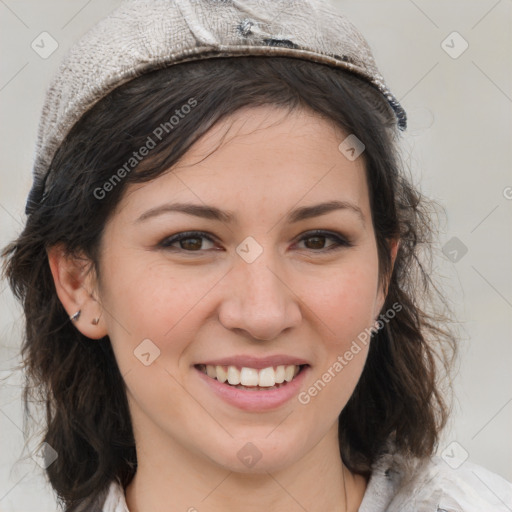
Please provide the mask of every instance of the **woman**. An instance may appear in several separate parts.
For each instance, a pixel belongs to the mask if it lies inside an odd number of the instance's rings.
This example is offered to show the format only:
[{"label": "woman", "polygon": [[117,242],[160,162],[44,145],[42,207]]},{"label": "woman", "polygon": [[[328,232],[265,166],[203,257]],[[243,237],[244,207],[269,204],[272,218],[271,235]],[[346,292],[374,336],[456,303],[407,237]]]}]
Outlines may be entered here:
[{"label": "woman", "polygon": [[[362,511],[508,510],[512,501],[511,486],[502,478],[466,462],[456,471],[433,455],[449,409],[439,385],[438,369],[449,370],[456,340],[433,310],[435,290],[421,262],[432,233],[427,204],[400,168],[398,155],[399,129],[406,129],[406,114],[386,86],[364,39],[347,19],[322,4],[303,1],[270,2],[154,1],[129,0],[92,30],[69,53],[48,93],[42,117],[26,228],[4,251],[6,275],[26,314],[26,339],[22,348],[27,375],[48,408],[43,450],[48,478],[66,511],[101,510],[105,512],[259,510]],[[33,387],[27,385],[25,397],[28,403]],[[481,474],[494,491],[481,484]]]}]

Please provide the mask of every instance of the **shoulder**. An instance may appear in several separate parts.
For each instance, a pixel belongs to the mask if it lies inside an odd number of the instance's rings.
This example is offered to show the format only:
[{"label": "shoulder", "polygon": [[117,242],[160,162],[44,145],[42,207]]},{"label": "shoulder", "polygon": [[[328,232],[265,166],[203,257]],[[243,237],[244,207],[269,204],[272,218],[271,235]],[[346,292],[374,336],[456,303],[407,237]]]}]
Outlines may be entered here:
[{"label": "shoulder", "polygon": [[484,511],[507,512],[512,511],[512,484],[500,476],[480,466],[468,461],[450,467],[444,460],[437,456],[424,460],[408,457],[388,448],[387,452],[382,455],[373,466],[370,480],[359,512],[480,512]]}]

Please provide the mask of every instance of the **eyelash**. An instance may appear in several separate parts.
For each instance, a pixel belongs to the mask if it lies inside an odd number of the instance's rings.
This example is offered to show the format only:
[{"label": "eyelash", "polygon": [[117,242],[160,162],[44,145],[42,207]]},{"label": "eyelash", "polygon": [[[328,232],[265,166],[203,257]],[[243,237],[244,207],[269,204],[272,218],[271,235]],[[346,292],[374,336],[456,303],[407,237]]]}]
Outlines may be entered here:
[{"label": "eyelash", "polygon": [[[352,247],[353,245],[351,242],[342,236],[333,232],[322,230],[314,230],[307,233],[299,239],[297,243],[313,238],[320,237],[330,238],[336,242],[327,248],[315,250],[316,249],[306,249],[304,250],[320,253],[325,253],[343,248]],[[212,236],[205,232],[199,231],[190,231],[188,232],[183,232],[164,239],[159,245],[167,250],[189,253],[191,254],[205,252],[202,250],[188,250],[171,246],[172,244],[189,239],[197,239],[204,238],[215,244],[215,240]]]}]

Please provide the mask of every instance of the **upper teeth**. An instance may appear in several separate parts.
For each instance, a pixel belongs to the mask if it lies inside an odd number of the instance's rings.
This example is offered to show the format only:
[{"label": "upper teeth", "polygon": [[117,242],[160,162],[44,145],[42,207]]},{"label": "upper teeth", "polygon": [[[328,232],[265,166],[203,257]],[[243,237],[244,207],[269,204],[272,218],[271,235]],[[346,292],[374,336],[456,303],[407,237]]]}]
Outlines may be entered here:
[{"label": "upper teeth", "polygon": [[228,366],[200,365],[201,370],[210,377],[214,378],[223,384],[227,380],[229,384],[234,385],[269,387],[282,383],[285,381],[290,382],[299,371],[301,366],[293,365],[280,365],[275,368],[269,367],[258,370],[253,368],[245,367],[239,369],[235,366]]}]

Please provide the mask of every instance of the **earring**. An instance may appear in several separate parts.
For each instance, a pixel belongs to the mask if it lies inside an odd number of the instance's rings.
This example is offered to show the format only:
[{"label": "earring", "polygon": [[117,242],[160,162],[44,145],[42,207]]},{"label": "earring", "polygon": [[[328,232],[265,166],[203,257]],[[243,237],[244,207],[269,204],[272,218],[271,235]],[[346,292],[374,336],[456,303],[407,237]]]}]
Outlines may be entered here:
[{"label": "earring", "polygon": [[80,316],[81,312],[81,310],[79,310],[73,314],[70,318],[71,321],[77,321]]},{"label": "earring", "polygon": [[101,314],[100,312],[100,316],[92,320],[91,323],[93,325],[98,325],[101,315]]}]

